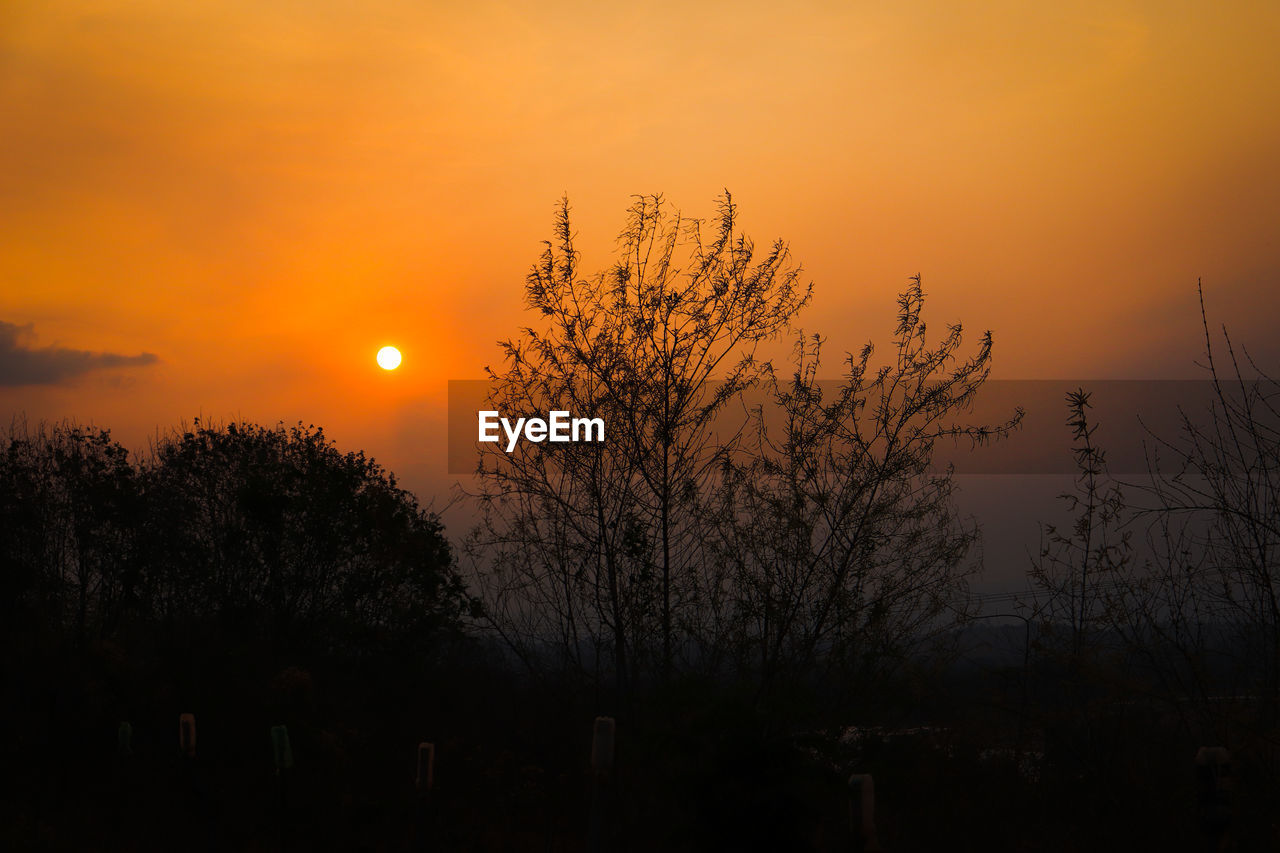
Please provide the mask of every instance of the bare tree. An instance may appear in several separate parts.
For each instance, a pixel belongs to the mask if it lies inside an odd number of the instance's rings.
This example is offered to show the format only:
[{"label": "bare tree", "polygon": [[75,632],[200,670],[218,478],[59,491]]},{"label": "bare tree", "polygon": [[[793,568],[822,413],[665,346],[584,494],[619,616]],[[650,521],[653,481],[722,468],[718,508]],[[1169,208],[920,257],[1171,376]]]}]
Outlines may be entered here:
[{"label": "bare tree", "polygon": [[511,452],[493,445],[480,462],[482,522],[471,544],[484,569],[479,575],[492,623],[530,663],[554,641],[557,659],[598,675],[609,669],[624,691],[635,672],[651,669],[666,677],[688,649],[688,629],[700,619],[705,597],[700,578],[705,526],[699,507],[713,484],[719,458],[738,442],[737,432],[719,433],[713,423],[726,406],[761,375],[757,345],[784,332],[810,295],[781,240],[762,252],[739,229],[737,208],[726,192],[712,221],[690,220],[671,210],[661,196],[637,196],[620,237],[618,259],[605,271],[583,276],[566,201],[558,209],[554,237],[526,279],[526,298],[541,324],[504,343],[505,365],[490,372],[492,408],[514,417],[561,409],[605,419],[607,440],[598,444],[521,443]]},{"label": "bare tree", "polygon": [[1042,526],[1042,546],[1030,572],[1033,582],[1048,595],[1037,613],[1046,620],[1048,630],[1062,624],[1067,625],[1069,658],[1073,667],[1078,664],[1087,644],[1108,626],[1108,607],[1132,557],[1129,532],[1122,529],[1125,505],[1121,487],[1108,477],[1105,452],[1095,441],[1097,425],[1089,420],[1090,393],[1081,388],[1065,395],[1074,442],[1072,449],[1077,468],[1075,491],[1059,495],[1075,515],[1071,530],[1065,532],[1050,524]]},{"label": "bare tree", "polygon": [[[1134,511],[1149,522],[1156,558],[1132,596],[1131,607],[1143,599],[1144,628],[1171,649],[1179,668],[1165,674],[1188,690],[1186,695],[1207,695],[1211,678],[1225,687],[1234,684],[1261,700],[1262,724],[1273,727],[1280,716],[1280,448],[1280,388],[1243,350],[1238,354],[1225,326],[1217,347],[1209,326],[1202,290],[1198,284],[1206,360],[1203,365],[1214,393],[1205,412],[1182,412],[1180,434],[1170,437],[1155,436],[1149,451],[1149,480],[1141,486]],[[1209,657],[1217,659],[1219,672],[1209,673]]]},{"label": "bare tree", "polygon": [[[1203,410],[1180,409],[1181,424],[1177,435],[1150,435],[1147,477],[1121,485],[1107,476],[1104,454],[1094,441],[1095,425],[1088,420],[1089,395],[1081,390],[1068,395],[1079,475],[1075,492],[1065,496],[1077,516],[1070,534],[1046,527],[1046,542],[1031,574],[1049,595],[1041,608],[1050,626],[1067,625],[1070,668],[1084,690],[1080,661],[1106,647],[1122,655],[1136,678],[1125,678],[1126,689],[1160,700],[1187,730],[1212,738],[1224,737],[1231,723],[1219,698],[1225,692],[1260,700],[1260,725],[1274,726],[1280,682],[1280,580],[1276,569],[1280,546],[1280,402],[1277,386],[1245,355],[1242,363],[1224,327],[1221,341],[1230,367],[1222,368],[1201,293],[1200,306],[1211,398]],[[1144,534],[1142,552],[1130,540],[1135,530]]]},{"label": "bare tree", "polygon": [[932,457],[937,441],[956,438],[985,443],[1017,427],[1021,410],[999,425],[959,425],[952,420],[969,407],[989,373],[992,350],[991,333],[984,333],[973,355],[961,358],[962,328],[953,324],[936,344],[927,340],[920,277],[915,276],[901,297],[890,366],[872,367],[873,346],[846,358],[844,377],[830,393],[819,383],[821,339],[816,336],[797,344],[795,374],[785,382],[769,370],[770,408],[757,410],[758,446],[726,465],[725,487],[719,495],[719,554],[734,594],[732,611],[746,669],[759,674],[764,691],[778,678],[840,668],[847,674],[891,667],[939,629],[953,625],[968,575],[976,568],[971,551],[977,540],[977,528],[960,520],[952,506],[952,470],[935,470]]}]

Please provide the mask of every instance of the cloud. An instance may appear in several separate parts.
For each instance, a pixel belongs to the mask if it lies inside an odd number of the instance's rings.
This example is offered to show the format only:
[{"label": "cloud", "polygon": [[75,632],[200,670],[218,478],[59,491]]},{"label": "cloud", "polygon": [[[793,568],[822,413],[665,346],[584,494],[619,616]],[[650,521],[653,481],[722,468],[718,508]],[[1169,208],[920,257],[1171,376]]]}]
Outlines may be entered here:
[{"label": "cloud", "polygon": [[144,366],[157,363],[158,357],[150,352],[131,356],[112,353],[99,353],[56,346],[33,348],[29,344],[35,337],[33,324],[21,325],[0,321],[0,387],[30,385],[48,385],[59,384],[95,369]]}]

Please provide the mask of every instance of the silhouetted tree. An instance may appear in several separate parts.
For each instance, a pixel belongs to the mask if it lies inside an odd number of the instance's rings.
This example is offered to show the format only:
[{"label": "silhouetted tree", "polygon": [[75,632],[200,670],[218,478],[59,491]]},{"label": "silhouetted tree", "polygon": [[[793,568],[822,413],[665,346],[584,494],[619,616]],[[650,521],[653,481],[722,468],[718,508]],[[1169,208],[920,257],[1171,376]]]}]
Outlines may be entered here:
[{"label": "silhouetted tree", "polygon": [[[1265,731],[1275,725],[1280,678],[1280,593],[1276,556],[1280,548],[1280,403],[1276,384],[1246,358],[1256,375],[1248,378],[1225,329],[1221,332],[1230,367],[1222,369],[1201,296],[1201,315],[1211,399],[1203,411],[1184,409],[1179,435],[1150,435],[1147,477],[1120,485],[1106,474],[1105,455],[1093,439],[1096,426],[1088,419],[1089,394],[1082,390],[1067,395],[1078,470],[1076,491],[1065,496],[1077,516],[1069,534],[1046,526],[1046,541],[1031,575],[1048,595],[1037,607],[1046,620],[1041,648],[1066,666],[1064,713],[1074,714],[1073,724],[1082,736],[1099,706],[1116,700],[1120,691],[1154,700],[1185,730],[1203,741],[1221,742],[1241,720],[1241,709],[1256,700],[1263,713],[1256,720]],[[1248,696],[1242,704],[1223,703],[1223,693]],[[1087,759],[1088,739],[1076,740],[1077,757]],[[1140,552],[1130,539],[1134,529],[1146,534]],[[1053,643],[1055,632],[1066,629],[1067,642]]]},{"label": "silhouetted tree", "polygon": [[716,551],[729,595],[724,609],[732,623],[741,665],[758,677],[765,691],[834,670],[845,690],[856,690],[867,675],[891,672],[913,650],[963,616],[966,578],[979,567],[971,551],[977,539],[977,526],[960,520],[952,504],[952,472],[932,468],[934,447],[943,438],[987,442],[1016,428],[1022,412],[997,425],[959,425],[953,420],[970,406],[990,371],[992,338],[985,332],[972,356],[961,357],[962,329],[954,324],[936,344],[927,341],[920,278],[916,276],[901,296],[891,364],[875,369],[871,344],[845,359],[844,378],[825,389],[819,381],[821,340],[817,335],[797,343],[795,372],[787,381],[768,370],[770,398],[756,413],[759,442],[750,452],[727,458],[718,502]]},{"label": "silhouetted tree", "polygon": [[110,432],[66,423],[30,430],[23,424],[14,424],[0,454],[0,564],[5,590],[6,627],[13,632],[22,627],[83,646],[92,631],[108,631],[136,595],[138,580],[136,541],[139,524],[140,481],[126,449],[110,439]]},{"label": "silhouetted tree", "polygon": [[302,649],[314,654],[344,654],[375,650],[378,636],[424,634],[455,623],[467,603],[439,518],[427,511],[380,466],[360,452],[341,453],[319,428],[229,424],[217,427],[196,423],[194,428],[160,441],[146,473],[150,555],[155,607],[167,622],[212,620],[228,632],[245,632],[278,652]]},{"label": "silhouetted tree", "polygon": [[1096,441],[1097,424],[1089,418],[1090,393],[1080,388],[1065,395],[1076,467],[1075,489],[1059,496],[1074,515],[1069,531],[1050,524],[1042,525],[1040,550],[1032,562],[1030,577],[1040,595],[1021,605],[1037,623],[1037,663],[1052,675],[1044,692],[1048,701],[1039,709],[1039,721],[1046,732],[1046,749],[1063,775],[1089,774],[1093,781],[1105,777],[1108,768],[1115,764],[1121,748],[1115,737],[1104,736],[1109,727],[1105,719],[1117,702],[1139,695],[1139,682],[1119,676],[1124,671],[1122,643],[1114,628],[1125,617],[1122,611],[1127,581],[1132,577],[1133,557],[1123,491],[1108,475],[1105,452]]},{"label": "silhouetted tree", "polygon": [[1043,525],[1041,550],[1031,569],[1032,580],[1046,593],[1045,602],[1036,609],[1050,629],[1065,625],[1068,632],[1066,650],[1073,666],[1078,663],[1088,643],[1109,627],[1114,616],[1108,609],[1118,585],[1123,583],[1132,555],[1128,531],[1123,530],[1125,504],[1121,487],[1107,476],[1105,452],[1095,441],[1097,425],[1089,420],[1090,393],[1080,389],[1067,393],[1068,421],[1075,442],[1072,449],[1077,468],[1076,489],[1059,496],[1075,515],[1071,530],[1065,532],[1050,524]]},{"label": "silhouetted tree", "polygon": [[585,672],[611,671],[622,690],[640,669],[668,674],[695,635],[706,606],[703,503],[712,487],[717,457],[738,440],[735,433],[716,435],[711,424],[724,407],[761,374],[755,355],[759,343],[784,331],[810,295],[780,240],[761,253],[738,229],[738,210],[726,192],[711,223],[682,218],[658,196],[638,197],[629,212],[617,261],[606,271],[583,277],[566,201],[558,208],[554,239],[526,279],[526,297],[541,323],[504,344],[506,364],[490,373],[492,407],[508,416],[544,414],[552,407],[605,420],[605,443],[561,445],[522,443],[510,454],[496,445],[480,462],[482,527],[473,544],[483,549],[481,581],[491,621],[532,664],[532,649],[552,642],[558,657]]},{"label": "silhouetted tree", "polygon": [[1125,609],[1130,637],[1161,654],[1156,671],[1187,700],[1198,700],[1207,721],[1216,715],[1210,693],[1227,689],[1250,694],[1261,703],[1263,728],[1273,728],[1280,719],[1280,387],[1242,350],[1239,354],[1224,326],[1217,347],[1208,322],[1202,290],[1198,285],[1205,352],[1203,367],[1214,392],[1205,411],[1183,411],[1179,435],[1153,437],[1148,454],[1149,478],[1135,487],[1134,513],[1147,522],[1153,558],[1128,584]]},{"label": "silhouetted tree", "polygon": [[453,633],[470,604],[438,518],[397,485],[393,476],[361,453],[341,453],[318,428],[234,424],[217,428],[197,423],[194,429],[160,440],[151,458],[135,461],[106,431],[64,424],[32,429],[16,425],[0,447],[0,583],[3,587],[3,634],[10,661],[60,660],[76,669],[107,651],[136,670],[153,656],[171,660],[170,672],[187,670],[177,659],[259,660],[265,669],[297,660],[367,660],[389,651],[411,653],[416,666],[439,651],[438,639]]}]

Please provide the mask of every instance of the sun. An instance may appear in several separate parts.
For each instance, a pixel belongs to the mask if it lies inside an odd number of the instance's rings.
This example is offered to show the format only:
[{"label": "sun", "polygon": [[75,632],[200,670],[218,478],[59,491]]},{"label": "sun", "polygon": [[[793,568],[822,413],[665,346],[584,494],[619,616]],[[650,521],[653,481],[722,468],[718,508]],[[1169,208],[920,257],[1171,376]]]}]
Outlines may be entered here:
[{"label": "sun", "polygon": [[378,365],[387,371],[394,370],[401,365],[402,358],[400,351],[394,347],[390,346],[386,346],[378,351],[376,358]]}]

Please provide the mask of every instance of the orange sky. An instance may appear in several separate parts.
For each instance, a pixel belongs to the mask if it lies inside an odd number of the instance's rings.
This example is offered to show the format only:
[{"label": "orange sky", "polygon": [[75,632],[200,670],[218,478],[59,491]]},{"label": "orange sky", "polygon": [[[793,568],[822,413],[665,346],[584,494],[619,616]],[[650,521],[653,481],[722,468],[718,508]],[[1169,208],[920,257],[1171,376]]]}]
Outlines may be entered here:
[{"label": "orange sky", "polygon": [[[20,345],[159,356],[156,364],[99,369],[56,382],[0,387],[0,414],[96,421],[130,443],[194,415],[323,423],[345,448],[364,447],[426,493],[437,489],[445,467],[442,408],[448,378],[475,378],[522,322],[522,277],[548,235],[556,198],[569,193],[588,269],[605,264],[631,193],[662,191],[691,215],[709,215],[721,187],[735,192],[747,231],[761,241],[783,236],[817,287],[802,324],[830,336],[833,351],[891,331],[894,295],[909,273],[923,272],[932,320],[994,330],[998,377],[1196,377],[1196,277],[1205,279],[1212,314],[1266,356],[1278,306],[1280,201],[1280,4],[1258,3],[805,3],[508,3],[352,2],[241,0],[78,2],[7,0],[0,13],[0,322],[32,327]],[[384,342],[402,347],[405,367],[387,375],[372,360]]]}]

